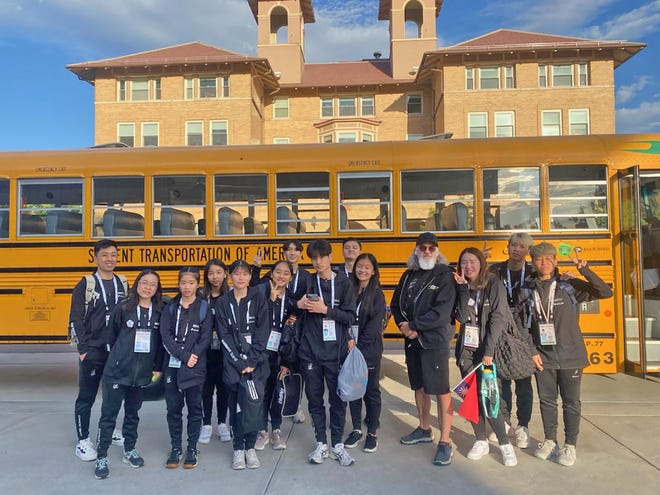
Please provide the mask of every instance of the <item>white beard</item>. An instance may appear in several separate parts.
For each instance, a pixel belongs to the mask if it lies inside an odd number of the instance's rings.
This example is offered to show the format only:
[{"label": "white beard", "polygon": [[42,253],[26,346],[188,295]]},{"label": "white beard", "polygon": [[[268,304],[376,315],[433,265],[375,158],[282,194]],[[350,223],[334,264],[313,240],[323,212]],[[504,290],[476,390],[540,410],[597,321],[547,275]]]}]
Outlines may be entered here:
[{"label": "white beard", "polygon": [[420,269],[425,270],[430,270],[434,268],[436,264],[434,259],[425,259],[421,257],[418,257],[418,262]]}]

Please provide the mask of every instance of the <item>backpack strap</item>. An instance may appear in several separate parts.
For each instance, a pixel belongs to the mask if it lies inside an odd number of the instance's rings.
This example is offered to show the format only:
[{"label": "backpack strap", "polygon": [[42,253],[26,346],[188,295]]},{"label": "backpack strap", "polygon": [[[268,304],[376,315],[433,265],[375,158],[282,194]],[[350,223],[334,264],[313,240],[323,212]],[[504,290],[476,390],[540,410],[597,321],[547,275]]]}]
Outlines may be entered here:
[{"label": "backpack strap", "polygon": [[127,278],[123,275],[119,274],[115,274],[120,281],[123,287],[125,296],[126,295],[127,297],[128,295],[129,286],[128,288],[128,282]]},{"label": "backpack strap", "polygon": [[84,275],[84,279],[86,283],[85,292],[84,302],[85,316],[87,315],[88,307],[93,298],[96,287],[96,279],[93,274]]}]

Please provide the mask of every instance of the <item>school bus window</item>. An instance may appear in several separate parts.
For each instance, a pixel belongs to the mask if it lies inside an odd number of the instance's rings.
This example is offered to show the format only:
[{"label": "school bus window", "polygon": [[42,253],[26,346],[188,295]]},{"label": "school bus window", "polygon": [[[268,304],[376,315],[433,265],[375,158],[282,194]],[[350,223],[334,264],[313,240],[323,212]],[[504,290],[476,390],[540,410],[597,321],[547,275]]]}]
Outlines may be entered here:
[{"label": "school bus window", "polygon": [[551,230],[596,229],[605,229],[609,228],[608,219],[607,177],[606,166],[590,165],[569,165],[567,166],[550,166],[549,171],[549,191],[551,226]]},{"label": "school bus window", "polygon": [[144,197],[144,177],[93,177],[93,236],[98,237],[144,237],[144,216],[145,212]]},{"label": "school bus window", "polygon": [[473,231],[474,203],[474,172],[470,170],[426,170],[418,171],[402,172],[401,177],[402,198],[401,203],[401,229],[405,232],[434,231]]},{"label": "school bus window", "polygon": [[182,176],[156,176],[153,180],[154,201],[153,210],[154,223],[152,228],[155,236],[201,236],[206,234],[205,213],[205,177],[200,175]]},{"label": "school bus window", "polygon": [[268,228],[268,183],[266,174],[253,174],[247,175],[228,174],[224,175],[215,175],[214,180],[215,197],[214,202],[214,212],[217,216],[215,224],[215,235],[237,235],[241,234],[254,235],[266,235]]},{"label": "school bus window", "polygon": [[42,180],[36,179],[19,181],[19,202],[20,206],[19,221],[19,235],[82,235],[82,217],[83,181],[78,179],[56,179]]},{"label": "school bus window", "polygon": [[539,169],[535,167],[513,167],[515,168],[487,169],[483,171],[483,191],[484,199],[483,214],[484,230],[540,230],[540,204]]},{"label": "school bus window", "polygon": [[340,202],[339,209],[339,230],[343,231],[360,230],[391,230],[391,173],[340,173],[338,177]]},{"label": "school bus window", "polygon": [[0,179],[0,238],[8,238],[9,205],[9,180],[5,179]]},{"label": "school bus window", "polygon": [[329,173],[323,172],[310,172],[308,173],[279,173],[276,177],[277,205],[276,214],[278,235],[286,235],[308,233],[328,233],[330,224],[329,207]]}]

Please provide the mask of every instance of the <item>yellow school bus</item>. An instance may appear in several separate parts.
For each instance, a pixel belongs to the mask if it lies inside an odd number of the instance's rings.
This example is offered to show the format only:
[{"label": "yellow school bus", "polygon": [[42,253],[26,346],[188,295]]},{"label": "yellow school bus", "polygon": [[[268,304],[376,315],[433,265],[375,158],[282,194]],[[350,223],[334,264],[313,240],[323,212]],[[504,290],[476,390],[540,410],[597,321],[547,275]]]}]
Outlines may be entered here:
[{"label": "yellow school bus", "polygon": [[[421,231],[434,231],[440,239],[440,250],[453,264],[465,246],[491,247],[491,261],[506,260],[506,240],[512,231],[528,231],[536,241],[552,242],[564,253],[578,248],[594,270],[615,289],[615,298],[583,305],[581,323],[594,372],[656,372],[660,370],[659,282],[660,182],[660,135],[602,135],[598,136],[477,139],[341,144],[119,149],[107,148],[68,151],[0,152],[0,343],[66,342],[70,293],[81,276],[94,270],[92,244],[100,238],[113,237],[120,245],[118,270],[132,280],[143,267],[151,267],[161,272],[165,289],[175,290],[177,268],[186,265],[202,266],[209,258],[252,260],[259,249],[266,265],[281,258],[284,240],[326,238],[333,244],[335,263],[341,263],[341,241],[349,236],[361,240],[363,250],[375,254],[381,265],[381,281],[389,297]],[[562,256],[559,268],[571,270],[569,258]],[[385,336],[398,335],[391,325]]]}]

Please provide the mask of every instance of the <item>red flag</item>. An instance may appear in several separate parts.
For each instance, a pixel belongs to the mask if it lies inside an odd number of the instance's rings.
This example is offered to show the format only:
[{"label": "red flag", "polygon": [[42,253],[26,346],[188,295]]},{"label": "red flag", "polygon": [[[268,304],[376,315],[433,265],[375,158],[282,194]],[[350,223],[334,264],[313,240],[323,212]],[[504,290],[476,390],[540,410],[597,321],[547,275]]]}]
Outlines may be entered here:
[{"label": "red flag", "polygon": [[479,420],[479,406],[477,390],[476,371],[479,367],[477,367],[459,382],[452,390],[462,397],[463,401],[458,410],[458,414],[468,420],[476,424]]}]

